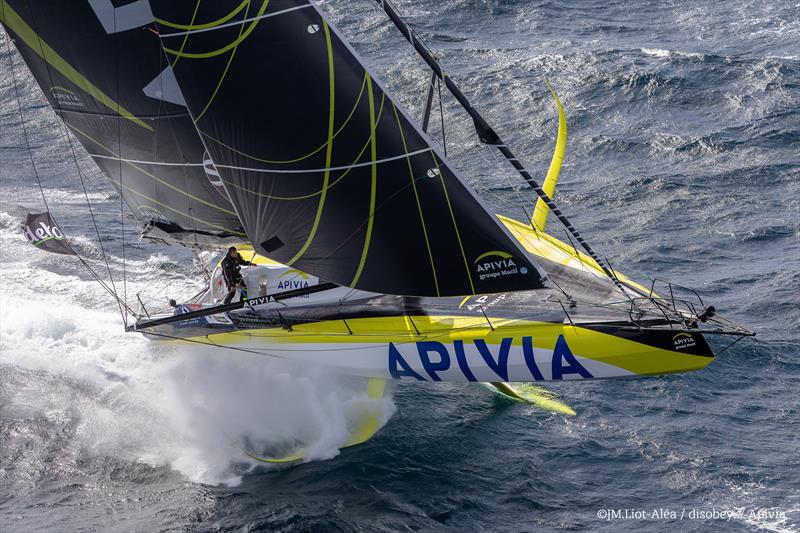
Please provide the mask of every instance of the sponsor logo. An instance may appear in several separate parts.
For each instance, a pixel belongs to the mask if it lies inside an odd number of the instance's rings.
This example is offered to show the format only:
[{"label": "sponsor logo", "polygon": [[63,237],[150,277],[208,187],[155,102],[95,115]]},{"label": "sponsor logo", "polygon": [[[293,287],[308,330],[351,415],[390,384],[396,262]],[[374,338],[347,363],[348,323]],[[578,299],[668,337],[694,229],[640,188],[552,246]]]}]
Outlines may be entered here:
[{"label": "sponsor logo", "polygon": [[[393,379],[412,378],[422,381],[441,381],[440,373],[451,371],[460,372],[467,381],[478,381],[474,372],[481,370],[481,381],[495,381],[495,378],[485,376],[487,369],[497,376],[497,380],[509,381],[509,360],[514,338],[507,337],[500,340],[499,345],[490,347],[483,338],[470,341],[455,340],[450,346],[434,341],[414,342],[415,350],[409,350],[403,345],[405,356],[394,343],[389,343],[388,358],[388,370]],[[549,371],[552,380],[570,379],[575,376],[585,379],[594,377],[577,359],[572,353],[563,335],[559,335],[553,350]],[[531,380],[542,381],[546,379],[534,354],[533,337],[524,336],[519,339],[522,346],[522,356]],[[526,376],[512,376],[511,380],[528,380]]]},{"label": "sponsor logo", "polygon": [[[276,289],[282,292],[285,291],[300,289],[309,287],[311,285],[308,281],[310,277],[307,273],[295,269],[291,269],[282,273],[279,278]],[[290,279],[279,279],[288,275],[293,277]],[[309,294],[299,296],[303,298],[310,298]]]},{"label": "sponsor logo", "polygon": [[[197,317],[177,322],[173,326],[177,328],[186,328],[219,325],[231,325],[232,321],[224,314],[217,314],[201,317]],[[173,315],[179,315],[202,310],[206,307],[201,304],[181,304],[175,308]]]},{"label": "sponsor logo", "polygon": [[143,218],[148,219],[154,221],[166,223],[171,223],[171,221],[163,215],[161,214],[159,210],[155,208],[150,206],[143,205],[138,207]]},{"label": "sponsor logo", "polygon": [[520,269],[512,255],[502,251],[490,251],[479,256],[474,262],[478,279],[483,280],[497,278],[502,276],[506,276],[527,273],[527,268],[523,267]]},{"label": "sponsor logo", "polygon": [[63,232],[53,220],[48,212],[42,213],[28,213],[25,222],[21,224],[21,228],[27,240],[39,249],[50,252],[63,254],[74,255],[75,252],[70,245]]},{"label": "sponsor logo", "polygon": [[267,295],[268,296],[261,296],[249,299],[245,301],[245,306],[252,307],[269,303],[271,300],[271,296]]},{"label": "sponsor logo", "polygon": [[507,297],[506,292],[501,294],[491,295],[483,295],[476,297],[472,297],[466,302],[464,306],[467,310],[472,311],[477,310],[478,313],[496,305],[501,304]]},{"label": "sponsor logo", "polygon": [[696,341],[690,333],[682,332],[677,334],[673,338],[673,342],[675,350],[683,350],[695,347],[696,345]]},{"label": "sponsor logo", "polygon": [[29,226],[25,225],[22,226],[23,232],[28,240],[33,244],[37,246],[45,241],[52,240],[64,240],[65,238],[63,233],[58,226],[49,224],[43,221],[39,221],[38,224]]},{"label": "sponsor logo", "polygon": [[62,107],[85,107],[84,103],[80,99],[77,94],[70,90],[59,86],[52,86],[49,91],[56,102]]},{"label": "sponsor logo", "polygon": [[205,151],[203,158],[203,167],[206,175],[209,181],[214,187],[217,192],[230,202],[230,199],[224,187],[222,179],[208,151]]},{"label": "sponsor logo", "polygon": [[277,285],[276,288],[283,291],[296,289],[305,288],[309,286],[309,282],[304,280],[280,280]]}]

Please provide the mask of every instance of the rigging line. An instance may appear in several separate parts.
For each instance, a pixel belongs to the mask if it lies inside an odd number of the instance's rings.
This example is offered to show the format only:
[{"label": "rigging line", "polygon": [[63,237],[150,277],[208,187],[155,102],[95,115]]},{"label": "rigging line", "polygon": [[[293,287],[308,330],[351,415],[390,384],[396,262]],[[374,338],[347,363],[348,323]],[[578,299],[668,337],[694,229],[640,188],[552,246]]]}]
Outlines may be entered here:
[{"label": "rigging line", "polygon": [[[242,20],[225,24],[211,26],[203,28],[189,29],[186,31],[167,34],[161,34],[160,37],[165,38],[217,30],[237,25],[243,25],[248,22],[259,21],[263,19],[269,18],[290,12],[311,7],[311,4],[307,4],[298,6],[279,11],[274,12],[267,14],[261,14],[250,18],[246,18]],[[168,26],[173,26],[170,24],[164,24]],[[161,22],[158,18],[156,22]]]},{"label": "rigging line", "polygon": [[[123,200],[123,195],[120,193],[120,218],[121,226],[120,226],[123,275],[123,301],[127,309],[127,274],[126,263],[124,213]],[[115,78],[117,106],[117,112],[119,115],[120,80],[119,69],[119,40],[115,40]],[[121,126],[120,119],[117,117],[118,152],[122,156],[121,135]],[[123,179],[122,168],[122,161],[119,161],[118,168],[120,184]],[[117,11],[115,8],[114,13],[114,32],[116,35],[117,25]],[[127,314],[123,314],[123,319],[124,327],[128,326]]]},{"label": "rigging line", "polygon": [[[193,25],[198,12],[201,0],[196,0],[194,11],[192,17],[190,21],[190,25]],[[181,54],[185,48],[189,38],[189,34],[187,33],[181,43],[180,50]],[[171,65],[172,68],[175,68],[181,57],[179,55]],[[115,25],[116,23],[116,14],[115,16]],[[159,39],[160,41],[160,34]]]},{"label": "rigging line", "polygon": [[429,121],[432,108],[433,98],[434,94],[434,90],[437,80],[435,73],[433,73],[431,77],[431,81],[428,85],[428,89],[426,98],[426,102],[423,113],[422,131],[426,133],[428,132]]},{"label": "rigging line", "polygon": [[582,265],[584,264],[580,253],[575,245],[573,240],[569,233],[570,232],[564,231],[564,233],[567,237],[571,244],[576,257],[577,257],[579,261]]},{"label": "rigging line", "polygon": [[[215,57],[225,53],[248,38],[260,21],[261,16],[266,10],[270,0],[263,0],[262,5],[258,12],[257,16],[253,18],[251,23],[244,32],[242,32],[238,38],[226,45],[218,49],[207,52],[194,53],[190,52],[185,52],[168,48],[163,45],[163,38],[166,36],[162,36],[162,46],[165,52],[171,55],[193,59],[202,59]],[[247,21],[238,21],[232,24],[243,24]]]},{"label": "rigging line", "polygon": [[394,161],[421,154],[431,152],[434,148],[426,148],[386,158],[379,159],[362,163],[333,167],[328,167],[313,169],[264,169],[244,167],[230,165],[216,164],[216,168],[224,168],[249,172],[264,173],[293,174],[322,173],[331,171],[346,170],[361,167],[370,167],[375,164],[379,164]]},{"label": "rigging line", "polygon": [[[121,155],[92,137],[74,125],[65,121],[68,126],[90,141],[94,144],[107,151],[114,156],[108,159],[122,161],[164,186],[173,190],[184,196],[206,205],[216,210],[229,215],[236,216],[235,212],[221,207],[218,205],[204,200],[166,181],[136,165],[121,157]],[[181,213],[180,211],[170,208],[168,205],[167,207],[176,212]]]},{"label": "rigging line", "polygon": [[[79,176],[82,187],[93,222],[98,241],[114,291],[111,291],[102,279],[74,249],[68,241],[70,247],[81,262],[102,286],[111,293],[117,302],[123,321],[125,320],[125,314],[123,310],[123,305],[119,300],[110,267],[102,242],[85,185],[82,172],[78,163],[73,145],[66,129],[64,129]],[[46,210],[50,212],[38,173],[36,169],[22,110],[11,47],[12,37],[7,33],[7,46],[18,109],[26,143],[36,179]],[[53,84],[52,73],[47,63],[45,63],[46,69],[52,85]],[[3,18],[5,21],[5,1],[0,0]],[[40,48],[43,48],[38,32],[34,30],[34,33],[39,41]],[[59,118],[56,113],[56,122],[60,124]],[[30,21],[35,25],[35,19]]]},{"label": "rigging line", "polygon": [[[3,23],[14,32],[35,53],[40,56],[45,63],[59,71],[64,77],[79,87],[90,96],[108,108],[113,110],[115,102],[87,79],[46,43],[41,38],[37,31],[31,27],[3,0],[3,9],[2,14]],[[117,104],[119,109],[124,113],[125,118],[146,129],[151,130],[150,126]],[[38,49],[32,44],[38,40]]]},{"label": "rigging line", "polygon": [[[290,160],[271,160],[254,156],[239,150],[225,143],[203,131],[195,125],[197,130],[201,135],[235,153],[256,161],[272,164],[284,164],[295,163],[306,159],[318,153],[327,146],[327,141],[312,151],[306,154]],[[367,75],[366,70],[360,90],[355,102],[348,115],[334,134],[332,139],[336,138],[348,124],[360,105],[366,85]]]},{"label": "rigging line", "polygon": [[[302,200],[314,197],[323,193],[322,189],[315,192],[304,195],[291,197],[287,196],[267,195],[232,182],[221,177],[225,184],[254,195],[272,200]],[[356,161],[360,160],[368,147],[370,146],[371,138],[367,139],[359,153],[355,158],[353,164],[347,166],[345,171],[329,184],[328,189],[332,188],[345,178],[354,167]],[[376,121],[379,124],[384,110],[385,98],[385,93],[381,97],[381,104]]]},{"label": "rigging line", "polygon": [[495,146],[520,174],[523,178],[550,210],[576,239],[586,251],[588,255],[592,257],[620,291],[628,300],[633,300],[617,277],[601,260],[591,247],[523,165],[518,160],[514,154],[481,114],[475,108],[443,69],[430,50],[419,38],[413,30],[388,0],[373,0],[380,6],[390,19],[423,59],[445,84],[450,92],[473,119],[476,132],[483,143]]},{"label": "rigging line", "polygon": [[[532,213],[533,212],[529,213],[525,203],[529,200],[524,196],[522,195],[518,188],[511,183],[511,179],[509,176],[505,176],[505,178],[500,178],[505,180],[507,184],[514,192],[519,202],[519,205],[523,211],[526,217],[525,220],[531,220]],[[494,152],[490,152],[496,166],[498,163],[497,154]],[[482,151],[477,152],[483,156]]]},{"label": "rigging line", "polygon": [[[217,83],[215,88],[206,104],[202,110],[197,116],[192,118],[193,122],[196,123],[203,117],[210,107],[215,99],[226,77],[238,49],[238,44],[232,48],[224,69]],[[244,29],[244,24],[240,24],[239,36],[240,38]],[[245,14],[245,18],[249,12],[250,5],[249,1]],[[188,40],[188,33],[186,37]]]},{"label": "rigging line", "polygon": [[[11,36],[7,34],[7,51],[11,67],[12,81],[14,87],[18,112],[25,142],[32,167],[42,198],[45,207],[48,212],[50,211],[35,163],[28,135],[21,104],[21,100],[17,83],[11,46]],[[5,4],[3,0],[3,9]]]},{"label": "rigging line", "polygon": [[264,352],[219,344],[212,341],[209,337],[205,337],[206,342],[193,339],[194,338],[184,338],[166,334],[149,331],[143,334],[184,342],[199,344],[206,346],[232,350],[263,356],[274,357],[280,359],[285,359],[285,357],[267,352]]},{"label": "rigging line", "polygon": [[444,156],[447,157],[447,146],[444,115],[442,98],[441,85],[441,81],[439,81],[437,85],[438,89],[438,95],[440,115],[441,123],[442,139],[442,143],[444,152]]},{"label": "rigging line", "polygon": [[[335,66],[332,43],[329,29],[327,23],[323,20],[323,29],[326,41],[327,57],[328,61],[329,93],[329,106],[328,135],[325,164],[329,168],[332,160],[333,146],[333,136],[335,125]],[[313,222],[306,240],[302,247],[296,253],[285,265],[290,266],[304,255],[313,242],[321,220],[329,186],[330,174],[330,168],[324,172],[320,196]],[[372,106],[371,80],[370,79],[369,98]]]},{"label": "rigging line", "polygon": [[[13,82],[14,84],[18,109],[21,119],[21,123],[26,144],[31,162],[44,205],[46,210],[50,213],[50,209],[38,174],[30,145],[26,127],[24,121],[24,116],[21,109],[21,102],[19,96],[16,80],[15,70],[13,64],[13,56],[9,49],[9,57],[12,62],[11,66]],[[85,260],[84,258],[80,256],[68,239],[67,244],[73,252],[78,260],[82,263],[100,285],[117,301],[118,305],[121,304],[117,295],[99,276]]]},{"label": "rigging line", "polygon": [[243,0],[239,5],[226,15],[214,21],[200,24],[192,24],[188,25],[184,24],[180,24],[164,20],[165,19],[154,18],[154,21],[161,25],[177,29],[188,30],[197,30],[214,27],[223,24],[235,16],[243,9],[245,5],[249,5],[251,0]]}]

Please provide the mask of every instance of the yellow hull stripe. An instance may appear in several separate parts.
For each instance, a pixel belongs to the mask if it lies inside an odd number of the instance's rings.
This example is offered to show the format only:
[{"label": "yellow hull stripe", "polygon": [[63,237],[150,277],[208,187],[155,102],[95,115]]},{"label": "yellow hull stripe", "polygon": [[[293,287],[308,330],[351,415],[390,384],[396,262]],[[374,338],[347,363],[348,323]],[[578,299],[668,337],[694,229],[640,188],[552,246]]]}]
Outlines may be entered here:
[{"label": "yellow hull stripe", "polygon": [[[519,346],[523,336],[532,336],[535,348],[553,350],[559,336],[563,335],[573,353],[578,356],[615,366],[637,375],[665,374],[699,369],[707,365],[713,358],[666,350],[607,334],[571,325],[491,317],[492,330],[484,317],[436,316],[396,316],[348,319],[346,325],[340,320],[294,325],[292,331],[279,328],[236,331],[192,338],[184,342],[199,342],[222,346],[250,345],[259,344],[262,349],[270,350],[269,343],[275,350],[292,350],[313,351],[316,344],[362,344],[364,349],[373,349],[389,343],[401,344],[427,340],[449,343],[455,340],[470,341],[480,338],[489,344],[500,344],[503,338],[513,337],[513,344]],[[361,349],[356,345],[352,350]],[[419,332],[417,336],[414,326]]]}]

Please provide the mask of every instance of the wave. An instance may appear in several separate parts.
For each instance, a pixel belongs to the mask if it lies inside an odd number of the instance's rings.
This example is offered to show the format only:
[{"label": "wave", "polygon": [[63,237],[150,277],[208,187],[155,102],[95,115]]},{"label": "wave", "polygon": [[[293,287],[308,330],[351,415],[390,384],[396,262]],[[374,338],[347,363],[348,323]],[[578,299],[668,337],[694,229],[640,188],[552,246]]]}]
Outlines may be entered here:
[{"label": "wave", "polygon": [[683,52],[672,50],[653,48],[641,48],[640,51],[646,55],[660,58],[675,57],[680,57],[706,59],[711,56],[707,55],[709,54],[692,52]]}]

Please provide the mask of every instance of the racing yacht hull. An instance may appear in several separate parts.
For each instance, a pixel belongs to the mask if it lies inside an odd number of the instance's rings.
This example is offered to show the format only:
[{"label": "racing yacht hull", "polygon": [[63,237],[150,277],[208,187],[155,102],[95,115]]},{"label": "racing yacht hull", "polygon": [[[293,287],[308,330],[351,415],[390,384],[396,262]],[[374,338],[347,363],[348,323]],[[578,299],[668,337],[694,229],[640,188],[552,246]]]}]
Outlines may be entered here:
[{"label": "racing yacht hull", "polygon": [[[650,289],[617,274],[626,291],[620,292],[589,257],[549,235],[517,221],[500,217],[515,237],[547,268],[555,288],[507,293],[444,298],[397,296],[364,292],[342,287],[277,302],[247,305],[236,311],[178,321],[139,330],[152,338],[176,342],[199,343],[282,358],[350,375],[386,379],[456,382],[528,382],[612,378],[666,374],[698,370],[709,364],[715,355],[703,335],[709,333],[747,334],[729,327],[729,322],[717,317],[701,325],[696,306],[683,300],[662,298]],[[275,263],[250,251],[244,254],[256,263],[278,268],[276,277],[283,288],[289,278],[316,285],[317,279]],[[190,308],[176,308],[176,314],[214,305],[222,293],[212,294]],[[558,287],[569,286],[569,295]]]}]

